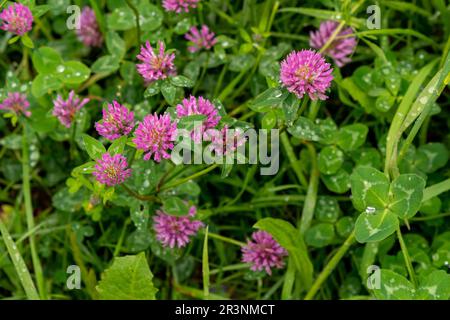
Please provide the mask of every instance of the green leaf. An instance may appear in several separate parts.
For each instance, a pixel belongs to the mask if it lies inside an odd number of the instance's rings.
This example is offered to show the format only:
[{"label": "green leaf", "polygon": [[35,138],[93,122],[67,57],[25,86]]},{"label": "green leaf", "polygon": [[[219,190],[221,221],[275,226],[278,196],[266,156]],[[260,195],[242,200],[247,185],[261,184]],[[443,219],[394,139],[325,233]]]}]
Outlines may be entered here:
[{"label": "green leaf", "polygon": [[425,277],[424,281],[421,281],[416,296],[417,299],[424,300],[446,300],[450,299],[450,275],[446,271],[442,270],[435,270]]},{"label": "green leaf", "polygon": [[114,140],[113,142],[108,149],[108,152],[112,155],[121,154],[124,152],[125,146],[127,142],[127,136],[122,136],[119,138]]},{"label": "green leaf", "polygon": [[404,277],[394,272],[389,270],[382,269],[378,272],[380,272],[380,282],[379,280],[380,287],[379,289],[375,288],[373,289],[373,293],[377,299],[384,300],[410,300],[414,298],[414,294],[415,290],[413,284]]},{"label": "green leaf", "polygon": [[95,73],[112,73],[119,69],[120,66],[117,57],[116,57],[112,55],[107,55],[101,57],[96,60],[92,66],[92,71]]},{"label": "green leaf", "polygon": [[182,35],[188,32],[191,26],[191,24],[190,19],[186,18],[182,19],[183,20],[178,21],[173,30],[174,30],[175,33]]},{"label": "green leaf", "polygon": [[330,146],[323,148],[320,152],[318,156],[318,165],[319,171],[323,173],[328,175],[336,173],[341,167],[344,162],[344,155],[341,150],[334,146]]},{"label": "green leaf", "polygon": [[373,211],[369,210],[360,214],[356,221],[355,226],[355,236],[357,241],[361,243],[370,242],[374,242],[383,240],[395,232],[399,224],[397,216],[389,210],[382,211],[378,210]]},{"label": "green leaf", "polygon": [[118,33],[113,31],[109,31],[106,35],[106,45],[109,52],[113,57],[115,57],[116,61],[121,61],[124,57],[126,52],[126,48],[125,41],[120,37]]},{"label": "green leaf", "polygon": [[321,175],[321,178],[323,182],[327,188],[329,190],[336,193],[342,194],[346,192],[350,189],[350,176],[348,172],[342,168],[337,171],[337,173],[330,175]]},{"label": "green leaf", "polygon": [[391,197],[389,206],[389,210],[395,213],[400,218],[410,218],[414,216],[420,208],[423,197],[423,193],[425,186],[425,180],[415,174],[404,174],[401,175],[393,181],[390,187],[390,191]]},{"label": "green leaf", "polygon": [[274,128],[277,122],[277,116],[275,112],[273,111],[269,111],[269,112],[265,114],[261,121],[262,129],[270,130],[270,129]]},{"label": "green leaf", "polygon": [[21,41],[23,45],[24,43],[24,46],[29,47],[27,48],[33,49],[34,47],[33,41],[31,39],[26,33],[25,35],[21,36]]},{"label": "green leaf", "polygon": [[320,135],[319,128],[309,119],[305,117],[299,117],[292,126],[287,129],[288,132],[295,137],[301,139],[311,141],[319,141],[320,139]]},{"label": "green leaf", "polygon": [[155,95],[159,93],[161,88],[161,81],[154,81],[150,83],[144,93],[144,97],[147,98]]},{"label": "green leaf", "polygon": [[370,207],[377,209],[383,209],[389,200],[388,197],[390,184],[388,178],[382,172],[370,167],[357,167],[354,171],[350,178],[352,193],[352,199],[354,207],[359,211],[363,211]]},{"label": "green leaf", "polygon": [[59,89],[62,88],[63,84],[58,78],[53,75],[49,74],[43,75],[45,74],[38,74],[35,78],[32,83],[32,88],[31,90],[33,95],[38,98],[46,94]]},{"label": "green leaf", "polygon": [[268,218],[263,218],[254,225],[255,228],[263,230],[271,234],[278,243],[288,251],[289,255],[293,260],[298,271],[302,281],[301,283],[303,288],[308,288],[312,285],[313,271],[313,266],[309,257],[307,248],[298,230],[293,227],[289,222],[280,219]]},{"label": "green leaf", "polygon": [[320,221],[333,223],[336,222],[339,217],[341,211],[338,202],[335,198],[323,196],[319,196],[316,204],[314,216]]},{"label": "green leaf", "polygon": [[336,230],[339,236],[344,237],[344,238],[348,237],[353,230],[354,228],[355,222],[353,218],[353,217],[348,216],[344,216],[337,221],[336,226]]},{"label": "green leaf", "polygon": [[185,76],[181,75],[178,75],[170,78],[170,82],[175,86],[180,87],[192,87],[194,86],[194,82],[192,80]]},{"label": "green leaf", "polygon": [[426,173],[432,173],[443,167],[447,164],[449,157],[449,153],[445,145],[441,143],[429,143],[418,147],[416,155],[415,164],[418,169]]},{"label": "green leaf", "polygon": [[122,257],[116,257],[113,263],[109,268],[105,270],[97,287],[96,288],[99,293],[100,300],[154,300],[156,299],[155,295],[158,290],[154,286],[152,281],[153,275],[149,268],[144,252],[142,252],[137,255],[130,255]]},{"label": "green leaf", "polygon": [[83,82],[89,78],[91,71],[87,66],[82,63],[78,61],[69,61],[64,63],[63,67],[57,69],[57,77],[63,82],[69,84],[79,84]]},{"label": "green leaf", "polygon": [[329,223],[319,223],[309,228],[305,233],[305,242],[309,245],[316,248],[321,248],[326,246],[332,243],[334,239],[335,235],[334,226]]},{"label": "green leaf", "polygon": [[44,74],[52,73],[57,71],[58,67],[63,68],[64,61],[61,56],[57,51],[52,48],[48,47],[41,47],[33,52],[32,58],[33,66],[39,73]]},{"label": "green leaf", "polygon": [[176,97],[176,87],[171,84],[167,81],[166,81],[162,83],[161,88],[161,92],[169,105],[174,105]]},{"label": "green leaf", "polygon": [[342,148],[345,151],[349,151],[354,150],[358,148],[363,145],[366,139],[368,132],[368,126],[361,124],[354,124],[345,126],[340,129],[338,133],[337,142],[338,146]]},{"label": "green leaf", "polygon": [[253,99],[249,105],[250,109],[257,112],[267,112],[281,104],[287,97],[288,93],[281,90],[277,88],[270,88],[263,92]]},{"label": "green leaf", "polygon": [[[141,1],[138,7],[138,10],[140,14],[140,26],[143,31],[153,31],[157,29],[162,25],[163,17],[163,13],[161,9],[157,6],[146,1]],[[134,17],[132,21],[135,21]]]},{"label": "green leaf", "polygon": [[184,201],[177,197],[170,197],[162,200],[163,204],[163,211],[171,215],[180,216],[185,216],[189,214],[189,210],[190,208],[188,204]]},{"label": "green leaf", "polygon": [[101,142],[86,134],[83,134],[82,136],[84,143],[85,148],[91,159],[96,160],[100,158],[105,152],[106,154],[106,150],[104,146]]},{"label": "green leaf", "polygon": [[114,30],[118,30],[122,31],[130,29],[136,26],[136,22],[135,17],[132,10],[128,6],[124,6],[115,9],[112,13],[107,16],[107,24],[109,29]]}]

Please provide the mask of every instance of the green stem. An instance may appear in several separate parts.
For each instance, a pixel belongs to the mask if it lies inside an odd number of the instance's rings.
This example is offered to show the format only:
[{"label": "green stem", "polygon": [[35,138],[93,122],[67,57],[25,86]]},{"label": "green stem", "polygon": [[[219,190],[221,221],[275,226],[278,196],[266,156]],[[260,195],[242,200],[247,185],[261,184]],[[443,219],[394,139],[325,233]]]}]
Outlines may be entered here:
[{"label": "green stem", "polygon": [[304,299],[309,300],[313,299],[317,292],[319,290],[323,283],[328,277],[343,257],[355,240],[355,234],[353,231],[349,236],[324,268],[315,281],[306,295]]},{"label": "green stem", "polygon": [[317,154],[315,149],[312,144],[308,143],[307,146],[310,154],[312,167],[311,168],[311,173],[307,192],[305,201],[302,212],[299,228],[301,234],[304,234],[309,228],[311,224],[313,217],[316,204],[318,188],[320,174],[318,169],[317,160]]},{"label": "green stem", "polygon": [[209,232],[208,233],[208,237],[211,238],[217,239],[240,247],[247,245],[243,242],[241,242],[228,237],[227,237],[217,234]]},{"label": "green stem", "polygon": [[298,160],[295,154],[292,146],[289,140],[289,138],[285,131],[281,135],[281,141],[285,150],[291,165],[299,181],[305,189],[308,185],[308,183],[302,171],[302,169]]},{"label": "green stem", "polygon": [[16,271],[19,277],[19,279],[25,291],[26,295],[29,300],[38,300],[40,299],[28,269],[17,247],[7,229],[0,217],[0,232],[2,236],[7,249]]},{"label": "green stem", "polygon": [[427,221],[442,218],[449,217],[450,215],[450,213],[441,213],[443,214],[439,214],[430,216],[422,217],[418,217],[410,219],[410,221],[414,222],[415,221]]},{"label": "green stem", "polygon": [[125,238],[126,234],[126,230],[128,226],[130,223],[130,218],[128,218],[125,222],[122,228],[122,230],[118,241],[115,248],[113,255],[114,257],[118,256],[121,250],[123,242]]},{"label": "green stem", "polygon": [[139,200],[144,201],[150,201],[159,203],[160,201],[160,200],[157,196],[153,195],[142,195],[129,188],[129,187],[124,184],[121,184],[121,187],[129,194]]},{"label": "green stem", "polygon": [[441,194],[450,190],[450,179],[448,179],[429,187],[425,189],[423,195],[422,202],[426,201]]},{"label": "green stem", "polygon": [[162,191],[168,189],[173,188],[177,186],[204,175],[218,167],[218,164],[214,164],[196,173],[189,176],[176,181],[170,184],[162,186],[160,190]]},{"label": "green stem", "polygon": [[[27,139],[27,134],[28,132],[26,124],[24,127],[22,141],[22,168],[23,190],[25,206],[27,225],[28,233],[35,228],[31,196],[30,176],[29,157],[29,147]],[[33,266],[35,274],[40,297],[42,299],[46,299],[46,293],[43,273],[42,268],[39,257],[37,252],[34,234],[30,234],[29,239]]]},{"label": "green stem", "polygon": [[405,243],[404,242],[401,232],[400,227],[399,225],[397,229],[397,234],[401,249],[404,259],[410,278],[411,282],[413,283],[414,287],[417,287],[417,282],[416,278],[410,257]]},{"label": "green stem", "polygon": [[241,263],[239,264],[229,265],[224,267],[211,270],[209,274],[212,275],[228,271],[234,271],[238,270],[247,269],[250,267],[250,264],[246,263]]},{"label": "green stem", "polygon": [[136,25],[137,41],[137,46],[139,49],[141,39],[140,20],[140,16],[139,12],[132,2],[130,0],[126,0],[126,2],[127,4],[134,13],[136,21]]}]

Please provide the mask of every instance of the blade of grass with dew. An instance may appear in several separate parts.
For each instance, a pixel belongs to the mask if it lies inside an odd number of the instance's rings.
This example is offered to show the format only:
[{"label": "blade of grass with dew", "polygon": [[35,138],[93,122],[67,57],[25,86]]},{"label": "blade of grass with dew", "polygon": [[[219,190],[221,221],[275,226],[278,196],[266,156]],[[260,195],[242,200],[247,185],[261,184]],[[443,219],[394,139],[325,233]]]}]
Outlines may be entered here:
[{"label": "blade of grass with dew", "polygon": [[40,300],[39,296],[33,281],[25,263],[17,247],[7,229],[2,220],[0,218],[0,231],[9,254],[24,290],[28,299],[31,300]]},{"label": "blade of grass with dew", "polygon": [[208,246],[208,225],[205,230],[204,241],[202,259],[202,267],[203,285],[204,299],[208,300],[209,298],[209,284],[210,280],[209,267]]}]

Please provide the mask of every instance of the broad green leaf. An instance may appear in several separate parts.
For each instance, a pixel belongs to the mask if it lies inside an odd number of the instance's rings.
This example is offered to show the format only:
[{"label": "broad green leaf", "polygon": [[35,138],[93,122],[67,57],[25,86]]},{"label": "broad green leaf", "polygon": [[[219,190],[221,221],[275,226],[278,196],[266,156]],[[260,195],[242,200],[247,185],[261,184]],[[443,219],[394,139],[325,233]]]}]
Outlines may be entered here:
[{"label": "broad green leaf", "polygon": [[380,282],[379,280],[380,288],[378,289],[374,288],[373,293],[377,299],[384,300],[409,300],[414,299],[415,295],[415,290],[413,285],[404,277],[394,272],[389,270],[382,269],[379,271],[380,277]]},{"label": "broad green leaf", "polygon": [[161,81],[152,81],[154,82],[150,83],[144,93],[144,97],[147,98],[148,98],[155,95],[159,93],[161,88]]},{"label": "broad green leaf", "polygon": [[58,78],[53,75],[49,74],[46,75],[42,74],[38,74],[34,79],[32,83],[32,88],[31,90],[33,95],[38,98],[46,94],[59,89],[62,88],[63,84]]},{"label": "broad green leaf", "polygon": [[64,63],[64,65],[60,68],[58,65],[57,70],[57,77],[63,82],[69,84],[79,84],[83,82],[88,79],[91,72],[89,68],[81,62],[77,61],[69,61]]},{"label": "broad green leaf", "polygon": [[303,288],[308,288],[312,285],[313,271],[313,266],[309,257],[306,246],[298,230],[293,227],[289,222],[280,219],[268,218],[263,218],[254,225],[255,228],[263,230],[271,234],[278,243],[288,251],[289,255],[293,260],[302,280],[301,284]]},{"label": "broad green leaf", "polygon": [[109,29],[114,30],[120,30],[122,31],[130,29],[136,26],[136,22],[135,17],[132,10],[128,6],[124,6],[115,9],[112,13],[107,16],[107,24]]},{"label": "broad green leaf", "polygon": [[333,223],[337,221],[341,212],[338,202],[335,198],[323,196],[319,196],[316,204],[314,216],[320,221]]},{"label": "broad green leaf", "polygon": [[26,34],[22,36],[21,37],[21,41],[23,45],[31,49],[35,48],[34,47],[34,44],[30,37]]},{"label": "broad green leaf", "polygon": [[281,89],[275,88],[270,88],[263,92],[253,99],[249,105],[249,108],[257,112],[267,112],[281,104],[286,98],[288,96],[287,92],[283,92]]},{"label": "broad green leaf", "polygon": [[[138,10],[140,14],[140,26],[143,31],[153,31],[159,28],[163,21],[163,13],[161,9],[157,6],[146,1],[141,1],[139,7],[138,5]],[[133,17],[133,21],[135,21],[134,16]]]},{"label": "broad green leaf", "polygon": [[338,146],[345,151],[349,151],[354,150],[358,148],[364,144],[368,131],[367,126],[362,124],[354,124],[345,126],[340,129],[338,133],[337,142]]},{"label": "broad green leaf", "polygon": [[311,141],[319,141],[320,139],[320,133],[318,128],[310,119],[303,117],[299,117],[292,126],[287,129],[288,132],[295,137],[299,138],[300,139]]},{"label": "broad green leaf", "polygon": [[92,67],[92,71],[95,73],[110,73],[114,72],[119,69],[120,66],[117,57],[111,55],[107,55],[99,58],[93,63]]},{"label": "broad green leaf", "polygon": [[353,217],[348,216],[344,216],[337,221],[336,226],[336,230],[338,235],[345,238],[349,236],[352,231],[353,231],[355,223]]},{"label": "broad green leaf", "polygon": [[112,265],[103,272],[101,279],[96,288],[99,294],[101,300],[154,300],[156,299],[155,295],[157,291],[152,282],[153,275],[149,268],[144,252],[142,252],[137,255],[130,255],[122,257],[116,257]]},{"label": "broad green leaf", "polygon": [[270,130],[270,129],[274,128],[277,122],[277,116],[275,112],[273,111],[269,111],[269,112],[265,114],[261,121],[262,129]]},{"label": "broad green leaf", "polygon": [[389,188],[390,184],[388,178],[382,172],[370,167],[357,167],[354,171],[350,178],[351,184],[353,205],[357,210],[362,211],[366,210],[366,208],[371,207],[378,209],[383,209],[388,202]]},{"label": "broad green leaf", "polygon": [[189,210],[190,208],[188,204],[184,201],[177,197],[170,197],[162,200],[163,204],[162,208],[164,212],[170,214],[170,215],[181,216],[185,216],[189,214]]},{"label": "broad green leaf", "polygon": [[423,196],[423,191],[425,187],[425,180],[414,174],[404,174],[395,179],[392,183],[390,189],[391,198],[389,205],[389,210],[395,213],[400,218],[411,218],[416,214],[420,207]]},{"label": "broad green leaf", "polygon": [[161,86],[161,92],[169,105],[174,105],[176,98],[176,94],[177,92],[176,87],[171,84],[167,81],[164,81]]},{"label": "broad green leaf", "polygon": [[320,138],[319,142],[323,144],[329,145],[334,143],[336,139],[338,128],[337,130],[337,126],[331,118],[328,118],[324,119],[317,119],[316,122],[318,131]]},{"label": "broad green leaf", "polygon": [[446,300],[450,299],[450,275],[446,271],[442,270],[436,270],[426,276],[424,280],[420,282],[420,285],[417,291],[416,298],[426,300]]},{"label": "broad green leaf", "polygon": [[305,242],[309,245],[316,248],[321,248],[331,244],[334,239],[335,235],[334,226],[330,223],[319,223],[309,228],[305,233]]},{"label": "broad green leaf", "polygon": [[394,104],[395,102],[395,97],[388,95],[381,95],[377,97],[375,104],[376,109],[381,112],[386,112],[390,110]]},{"label": "broad green leaf", "polygon": [[32,59],[33,65],[36,70],[41,74],[46,74],[56,72],[60,69],[64,68],[64,62],[61,56],[57,51],[52,48],[48,47],[41,47],[33,52]]},{"label": "broad green leaf", "polygon": [[91,159],[96,160],[100,158],[105,152],[106,154],[106,150],[104,146],[101,142],[86,134],[83,134],[82,136],[84,143],[85,148]]},{"label": "broad green leaf", "polygon": [[127,142],[127,136],[122,136],[119,138],[114,140],[112,144],[109,146],[108,151],[111,155],[121,154],[124,152],[125,146]]},{"label": "broad green leaf", "polygon": [[449,157],[449,153],[445,145],[441,143],[429,143],[421,146],[417,149],[415,163],[418,169],[426,173],[432,173],[443,167],[447,164]]},{"label": "broad green leaf", "polygon": [[334,146],[327,146],[321,150],[318,156],[318,165],[319,171],[323,173],[328,175],[335,174],[341,167],[344,162],[344,155],[341,150]]},{"label": "broad green leaf", "polygon": [[378,169],[381,167],[382,161],[380,152],[377,149],[373,148],[362,148],[355,150],[351,155],[355,163],[355,166],[367,166],[372,167],[376,169]]},{"label": "broad green leaf", "polygon": [[346,192],[350,189],[350,176],[348,172],[342,168],[340,168],[335,174],[329,175],[321,175],[321,178],[327,189],[333,192],[340,194],[342,194]]},{"label": "broad green leaf", "polygon": [[113,31],[109,31],[106,35],[106,45],[109,52],[118,61],[122,60],[126,52],[126,48],[125,41],[120,37],[118,33]]},{"label": "broad green leaf", "polygon": [[355,236],[357,241],[361,243],[370,242],[374,242],[383,240],[396,231],[399,224],[397,216],[389,210],[383,210],[385,211],[377,210],[373,211],[369,209],[368,211],[361,213],[357,219],[355,225]]},{"label": "broad green leaf", "polygon": [[170,78],[170,82],[175,86],[180,87],[193,87],[194,83],[194,82],[187,77],[182,75],[178,75]]},{"label": "broad green leaf", "polygon": [[148,222],[150,215],[149,210],[150,212],[149,203],[147,202],[136,201],[130,205],[130,215],[132,222],[133,220],[134,225],[138,231],[145,230],[146,230],[148,226]]}]

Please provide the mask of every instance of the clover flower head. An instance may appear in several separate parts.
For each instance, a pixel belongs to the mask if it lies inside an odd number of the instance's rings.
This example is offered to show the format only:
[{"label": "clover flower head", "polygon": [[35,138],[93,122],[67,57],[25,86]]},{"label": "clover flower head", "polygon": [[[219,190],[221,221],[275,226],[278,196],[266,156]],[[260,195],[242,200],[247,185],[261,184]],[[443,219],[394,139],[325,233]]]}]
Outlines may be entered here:
[{"label": "clover flower head", "polygon": [[208,50],[212,48],[216,44],[217,40],[214,33],[209,30],[208,26],[203,25],[200,30],[194,26],[190,28],[189,32],[184,35],[186,39],[192,42],[192,45],[187,48],[191,52],[195,52],[200,50],[203,48]]},{"label": "clover flower head", "polygon": [[96,161],[95,169],[93,174],[99,182],[108,186],[114,186],[123,183],[126,179],[130,177],[131,173],[131,169],[127,168],[128,166],[127,159],[121,154],[111,155],[108,153],[104,153],[101,158]]},{"label": "clover flower head", "polygon": [[26,95],[18,92],[9,92],[8,95],[0,105],[0,110],[8,110],[16,114],[20,114],[21,113],[28,117],[31,115],[31,112],[26,109],[28,109],[30,105],[27,99]]},{"label": "clover flower head", "polygon": [[190,242],[190,238],[196,234],[200,228],[204,226],[202,222],[194,219],[196,211],[195,206],[190,208],[189,215],[185,216],[176,216],[170,215],[162,211],[158,210],[153,218],[154,222],[153,227],[156,233],[156,238],[165,247],[173,248],[176,247],[180,248],[185,246]]},{"label": "clover flower head", "polygon": [[33,17],[30,9],[26,6],[20,3],[13,3],[3,10],[0,14],[0,20],[2,20],[2,24],[0,27],[0,29],[11,32],[12,33],[21,36],[23,35],[32,29]]},{"label": "clover flower head", "polygon": [[96,19],[95,12],[89,7],[84,7],[81,13],[79,23],[79,27],[76,31],[78,37],[80,41],[84,43],[84,45],[91,47],[101,47],[103,40],[102,34],[101,33]]},{"label": "clover flower head", "polygon": [[176,106],[177,116],[180,118],[193,115],[202,115],[206,116],[202,123],[200,128],[195,128],[192,136],[194,141],[198,142],[206,130],[213,128],[218,124],[221,118],[216,108],[210,101],[206,99],[201,96],[197,98],[191,95],[188,99],[183,99],[182,103]]},{"label": "clover flower head", "polygon": [[172,11],[178,13],[184,12],[188,13],[190,8],[196,8],[197,4],[200,0],[163,0],[163,6],[166,11]]},{"label": "clover flower head", "polygon": [[76,96],[74,90],[70,91],[70,92],[67,100],[63,100],[59,94],[53,102],[54,106],[53,111],[53,115],[57,117],[63,126],[70,128],[76,114],[83,106],[89,102],[89,98],[85,98],[82,100]]},{"label": "clover flower head", "polygon": [[102,136],[110,140],[114,140],[122,136],[127,135],[131,132],[134,126],[134,113],[124,106],[115,101],[114,100],[112,104],[108,104],[107,108],[102,110],[103,116],[102,121],[95,123],[95,127],[98,133]]},{"label": "clover flower head", "polygon": [[211,144],[207,147],[211,150],[217,155],[221,156],[230,154],[231,153],[238,149],[238,147],[246,143],[246,138],[242,129],[239,128],[235,129],[231,129],[226,125],[220,130],[212,129],[206,130],[203,135],[204,141],[211,141]]},{"label": "clover flower head", "polygon": [[[325,54],[331,57],[334,61],[338,67],[341,67],[350,62],[351,62],[351,58],[349,57],[354,51],[357,43],[355,37],[345,37],[345,36],[353,33],[352,27],[349,27],[344,29],[338,33],[336,39],[332,41],[330,45],[325,50]],[[318,30],[310,33],[310,45],[311,47],[319,50],[326,44],[331,36],[335,31],[339,24],[338,22],[334,21],[326,21],[321,23]]]},{"label": "clover flower head", "polygon": [[139,59],[143,63],[137,64],[137,69],[138,71],[147,83],[150,83],[157,80],[164,79],[170,76],[176,75],[176,68],[173,62],[175,58],[175,53],[165,53],[165,46],[162,41],[158,41],[159,52],[160,53],[156,54],[154,49],[147,40],[146,45],[141,47],[140,53],[137,57],[138,61]]},{"label": "clover flower head", "polygon": [[144,160],[148,160],[152,157],[156,162],[160,162],[162,158],[166,159],[171,158],[167,150],[172,150],[174,146],[173,141],[175,140],[177,133],[177,123],[171,121],[169,114],[165,114],[160,116],[155,113],[155,114],[146,115],[142,122],[139,123],[138,127],[135,131],[135,137],[133,141],[136,145],[136,149],[145,150]]},{"label": "clover flower head", "polygon": [[273,274],[271,268],[282,268],[284,264],[283,258],[288,255],[287,251],[276,242],[270,234],[264,231],[257,231],[252,234],[252,240],[248,240],[247,244],[241,248],[243,254],[242,261],[246,263],[251,263],[250,269],[254,271],[260,271],[265,270],[269,275]]},{"label": "clover flower head", "polygon": [[318,53],[313,50],[303,50],[299,51],[293,51],[281,62],[280,79],[283,85],[291,92],[295,94],[298,98],[302,98],[306,92],[312,100],[324,100],[328,98],[325,94],[325,92],[330,86],[333,79],[331,65]]}]

